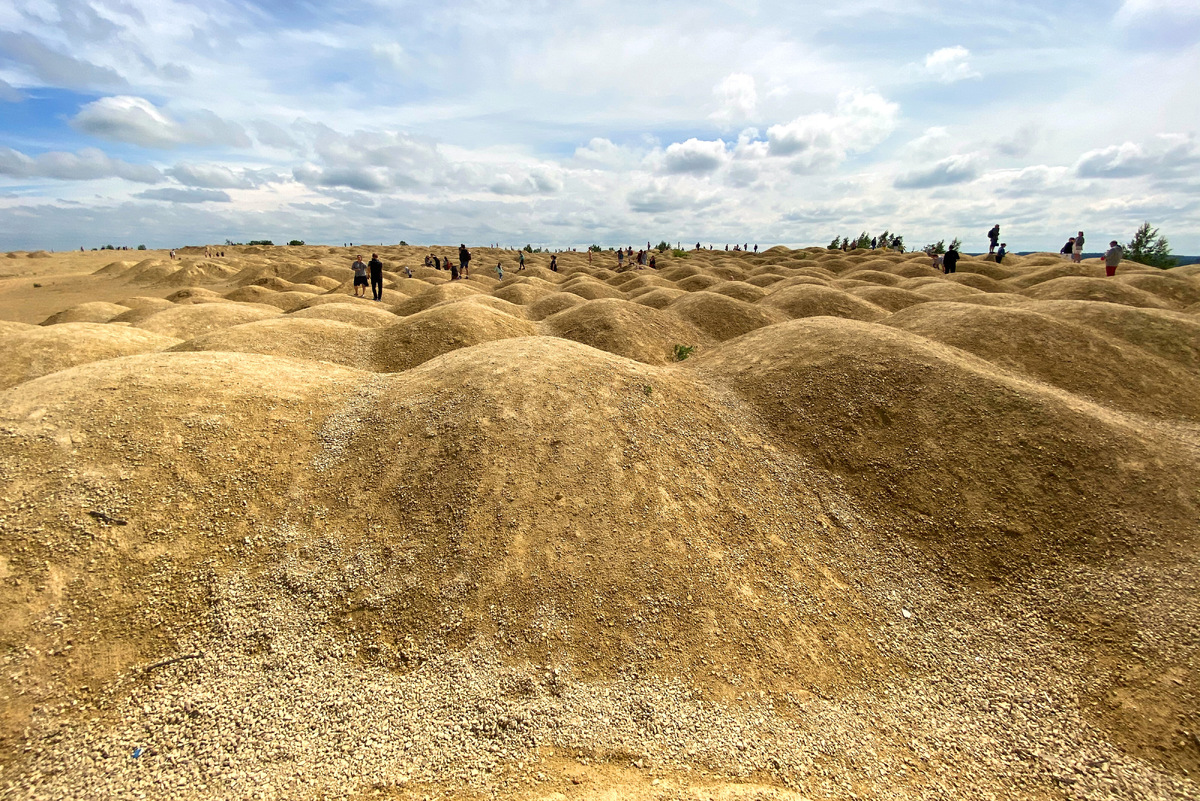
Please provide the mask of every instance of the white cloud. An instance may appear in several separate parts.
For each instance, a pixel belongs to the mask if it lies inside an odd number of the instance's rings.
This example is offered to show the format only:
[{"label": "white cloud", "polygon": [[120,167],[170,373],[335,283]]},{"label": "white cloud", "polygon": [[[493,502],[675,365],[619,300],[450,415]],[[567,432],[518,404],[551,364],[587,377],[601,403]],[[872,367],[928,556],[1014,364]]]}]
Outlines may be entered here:
[{"label": "white cloud", "polygon": [[177,122],[144,98],[131,96],[109,96],[85,105],[70,123],[78,130],[98,137],[150,148],[166,149],[186,145],[248,147],[251,143],[245,132],[239,125],[225,121],[210,111],[202,110],[191,114],[184,120]]},{"label": "white cloud", "polygon": [[833,167],[844,161],[848,154],[867,151],[884,141],[895,130],[899,106],[872,92],[847,92],[840,95],[834,114],[820,112],[799,117],[787,124],[769,126],[767,133],[770,155],[792,157],[793,169],[800,171],[814,171]]},{"label": "white cloud", "polygon": [[757,108],[758,98],[755,80],[753,76],[743,73],[731,73],[712,89],[718,101],[718,109],[708,116],[712,119],[725,123],[752,118]]},{"label": "white cloud", "polygon": [[210,202],[229,203],[232,199],[226,192],[217,190],[199,189],[160,188],[147,190],[134,195],[134,197],[151,200],[159,200],[174,203],[201,203]]},{"label": "white cloud", "polygon": [[937,50],[927,55],[924,62],[924,69],[926,74],[943,83],[953,83],[961,80],[981,77],[980,73],[973,71],[969,63],[970,51],[960,45],[955,45]]},{"label": "white cloud", "polygon": [[894,180],[893,185],[899,189],[929,188],[968,182],[979,177],[984,157],[976,153],[951,156],[941,160],[930,166],[901,174]]},{"label": "white cloud", "polygon": [[1147,175],[1162,177],[1172,176],[1185,169],[1193,169],[1200,164],[1200,154],[1195,137],[1190,135],[1163,134],[1148,146],[1129,142],[1087,152],[1076,163],[1074,172],[1081,177],[1108,178],[1124,178]]},{"label": "white cloud", "polygon": [[256,183],[243,172],[239,173],[223,165],[207,164],[198,165],[196,164],[180,163],[167,170],[166,174],[187,186],[205,188],[250,188]]},{"label": "white cloud", "polygon": [[1193,0],[1124,0],[1115,17],[1119,23],[1131,23],[1150,17],[1200,18],[1200,4]]},{"label": "white cloud", "polygon": [[20,178],[36,177],[70,181],[103,179],[113,177],[141,183],[158,183],[164,178],[158,169],[149,165],[137,165],[113,158],[94,148],[86,148],[76,153],[54,151],[46,152],[32,158],[18,151],[0,146],[0,174]]},{"label": "white cloud", "polygon": [[7,102],[17,102],[21,100],[23,96],[18,90],[2,78],[0,78],[0,101]]},{"label": "white cloud", "polygon": [[48,85],[83,90],[124,86],[127,82],[114,70],[51,48],[31,33],[23,32],[0,31],[0,55],[27,71],[33,78]]},{"label": "white cloud", "polygon": [[628,192],[627,199],[630,209],[639,213],[649,213],[676,212],[701,209],[712,205],[717,201],[714,193],[699,190],[695,187],[667,179],[656,179]]},{"label": "white cloud", "polygon": [[711,173],[727,163],[729,156],[726,145],[722,140],[705,141],[692,138],[680,143],[674,143],[668,146],[662,155],[662,170],[668,173],[685,173],[698,174]]}]

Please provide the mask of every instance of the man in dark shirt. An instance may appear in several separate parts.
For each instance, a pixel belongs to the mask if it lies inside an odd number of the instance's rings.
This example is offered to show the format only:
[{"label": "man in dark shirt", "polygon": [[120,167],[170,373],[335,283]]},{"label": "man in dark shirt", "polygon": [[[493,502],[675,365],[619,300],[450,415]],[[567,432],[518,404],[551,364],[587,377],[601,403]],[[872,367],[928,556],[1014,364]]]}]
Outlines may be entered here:
[{"label": "man in dark shirt", "polygon": [[471,254],[464,244],[460,244],[459,252],[460,272],[461,278],[465,279],[469,278],[469,263],[471,259]]},{"label": "man in dark shirt", "polygon": [[955,273],[957,261],[959,260],[960,255],[953,245],[948,250],[943,257],[944,270],[946,274]]},{"label": "man in dark shirt", "polygon": [[381,301],[383,288],[383,264],[378,258],[378,254],[373,253],[370,262],[368,263],[370,282],[374,301]]}]

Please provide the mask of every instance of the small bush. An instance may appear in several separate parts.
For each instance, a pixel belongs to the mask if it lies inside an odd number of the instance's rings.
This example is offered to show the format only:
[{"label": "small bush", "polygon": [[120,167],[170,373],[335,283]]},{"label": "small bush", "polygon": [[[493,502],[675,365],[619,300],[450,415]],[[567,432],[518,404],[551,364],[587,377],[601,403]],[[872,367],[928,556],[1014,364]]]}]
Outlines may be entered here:
[{"label": "small bush", "polygon": [[685,251],[680,249],[672,249],[672,256],[676,258],[688,258],[689,254]]},{"label": "small bush", "polygon": [[660,243],[654,248],[660,252],[665,252],[671,248],[669,244],[665,241],[660,241]]},{"label": "small bush", "polygon": [[251,240],[248,245],[255,246],[273,246],[273,241],[269,240]]},{"label": "small bush", "polygon": [[142,244],[137,245],[137,250],[141,251],[145,251],[147,249],[146,245]]},{"label": "small bush", "polygon": [[408,245],[408,243],[406,241],[402,240],[399,242],[399,246],[403,246],[407,247]]},{"label": "small bush", "polygon": [[295,240],[295,239],[288,242],[288,246],[301,246],[305,245],[305,241],[301,240]]},{"label": "small bush", "polygon": [[676,344],[674,347],[674,355],[675,361],[680,362],[686,360],[695,351],[695,346]]},{"label": "small bush", "polygon": [[597,253],[602,251],[602,248],[598,245],[593,244],[589,247],[589,251],[593,252],[597,252]]},{"label": "small bush", "polygon": [[643,390],[644,394],[648,397],[652,395],[653,389],[652,385],[646,384],[648,385],[643,385]]}]

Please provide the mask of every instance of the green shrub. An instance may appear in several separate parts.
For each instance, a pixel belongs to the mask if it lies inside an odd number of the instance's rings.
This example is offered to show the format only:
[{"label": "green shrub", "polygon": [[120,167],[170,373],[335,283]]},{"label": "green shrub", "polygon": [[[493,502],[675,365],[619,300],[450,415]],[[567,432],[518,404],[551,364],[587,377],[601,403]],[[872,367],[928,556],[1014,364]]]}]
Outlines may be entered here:
[{"label": "green shrub", "polygon": [[141,251],[145,251],[147,248],[144,244],[140,244],[137,246],[137,250]]},{"label": "green shrub", "polygon": [[695,351],[695,346],[676,344],[674,347],[674,355],[675,361],[680,362],[687,359]]},{"label": "green shrub", "polygon": [[1176,265],[1176,260],[1170,256],[1171,252],[1167,238],[1159,234],[1159,229],[1153,228],[1148,222],[1144,222],[1139,228],[1130,242],[1125,246],[1123,257],[1132,261],[1162,269],[1168,269]]},{"label": "green shrub", "polygon": [[295,239],[288,242],[288,246],[302,246],[306,243],[302,240],[295,240]]},{"label": "green shrub", "polygon": [[689,254],[685,251],[680,249],[672,249],[672,256],[676,258],[688,258]]},{"label": "green shrub", "polygon": [[661,253],[661,252],[665,252],[669,249],[671,249],[670,245],[665,241],[661,241],[655,248],[657,250]]}]

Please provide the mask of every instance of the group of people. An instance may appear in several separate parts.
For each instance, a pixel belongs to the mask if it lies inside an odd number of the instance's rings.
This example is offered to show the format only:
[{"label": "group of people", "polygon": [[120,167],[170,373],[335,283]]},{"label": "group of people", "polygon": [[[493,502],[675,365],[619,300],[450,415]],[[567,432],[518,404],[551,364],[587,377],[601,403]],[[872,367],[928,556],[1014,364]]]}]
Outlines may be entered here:
[{"label": "group of people", "polygon": [[[424,260],[424,265],[438,271],[445,269],[451,271],[451,280],[469,279],[470,262],[473,257],[464,244],[460,244],[457,263],[450,257],[443,259],[434,253],[428,254]],[[411,269],[408,273],[411,278]]]},{"label": "group of people", "polygon": [[1069,238],[1060,250],[1060,254],[1065,258],[1075,263],[1081,263],[1082,259],[1083,247],[1085,241],[1084,232],[1080,230],[1077,235]]},{"label": "group of people", "polygon": [[635,258],[631,245],[627,251],[618,248],[617,253],[618,269],[623,269],[626,258],[628,258],[631,268],[635,263],[638,265],[637,269],[644,269],[647,265],[652,269],[657,269],[656,259],[651,253],[649,249],[638,251]]}]

